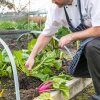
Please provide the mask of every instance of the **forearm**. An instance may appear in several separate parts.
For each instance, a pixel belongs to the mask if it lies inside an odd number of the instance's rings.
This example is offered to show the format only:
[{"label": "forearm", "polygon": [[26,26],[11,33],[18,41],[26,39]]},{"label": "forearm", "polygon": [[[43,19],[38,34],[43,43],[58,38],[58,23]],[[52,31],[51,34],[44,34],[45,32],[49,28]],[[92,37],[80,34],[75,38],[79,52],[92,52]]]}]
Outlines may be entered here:
[{"label": "forearm", "polygon": [[35,45],[32,50],[31,54],[30,54],[29,58],[33,58],[34,59],[37,54],[48,44],[51,38],[51,36],[45,36],[41,34],[39,35],[41,36],[39,36]]},{"label": "forearm", "polygon": [[73,35],[72,34],[73,41],[76,40],[80,40],[85,39],[91,37],[100,37],[100,27],[91,27],[93,28],[89,28],[83,31],[72,33]]}]

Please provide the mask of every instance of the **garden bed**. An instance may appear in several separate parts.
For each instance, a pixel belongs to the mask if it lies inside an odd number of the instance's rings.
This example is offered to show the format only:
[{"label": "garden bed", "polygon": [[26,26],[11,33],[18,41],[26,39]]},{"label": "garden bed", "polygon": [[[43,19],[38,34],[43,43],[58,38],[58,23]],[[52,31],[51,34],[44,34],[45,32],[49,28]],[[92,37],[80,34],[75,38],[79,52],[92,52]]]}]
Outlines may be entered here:
[{"label": "garden bed", "polygon": [[[54,100],[68,100],[74,97],[78,94],[84,89],[92,83],[92,82],[91,78],[73,78],[73,80],[65,82],[67,83],[65,84],[69,87],[69,91],[70,97],[69,99],[64,98],[61,92],[59,91],[57,91],[51,92],[51,96],[53,99]],[[32,100],[40,100],[38,97],[34,99]]]},{"label": "garden bed", "polygon": [[[39,100],[38,98],[39,94],[37,91],[37,87],[42,83],[49,79],[53,79],[54,81],[54,78],[58,78],[59,74],[60,76],[60,78],[64,78],[65,80],[64,86],[65,85],[66,85],[69,87],[69,90],[67,90],[70,96],[71,99],[73,97],[81,91],[91,83],[91,79],[80,79],[75,78],[71,80],[69,79],[72,77],[70,76],[64,76],[67,75],[67,65],[70,61],[69,55],[67,56],[64,55],[66,54],[58,50],[57,44],[56,41],[52,40],[51,43],[53,44],[49,44],[47,48],[45,48],[43,52],[40,53],[37,57],[35,65],[37,65],[33,69],[31,74],[27,71],[24,65],[25,65],[25,62],[29,55],[28,54],[36,40],[33,40],[28,47],[29,51],[27,50],[14,51],[15,62],[19,73],[18,72],[19,78],[20,90],[21,96],[21,100]],[[4,89],[4,93],[3,94],[1,99],[0,97],[0,100],[4,98],[6,100],[15,100],[14,83],[12,79],[7,78],[5,83],[5,78],[2,77],[0,80],[1,86],[0,84],[1,88],[0,93],[2,89]],[[51,91],[51,95],[53,99],[54,100],[68,100],[63,98],[62,92],[56,91],[52,92]],[[1,51],[2,58],[4,57],[8,59],[2,59],[1,65],[3,65],[6,63],[6,66],[10,66],[9,64],[9,60],[5,54],[6,52],[3,51],[3,54]],[[69,46],[70,50],[74,51],[75,50],[76,52],[76,48]],[[8,76],[8,72],[7,67],[6,69],[4,65],[4,70],[6,71],[6,76]],[[66,83],[66,80],[69,80],[71,81],[67,81],[67,85]],[[5,73],[1,73],[1,77],[3,74]],[[37,99],[33,99],[36,97],[37,97]],[[24,40],[26,39],[24,38],[23,38]],[[11,66],[10,69],[11,71]],[[58,90],[60,89],[55,89]],[[65,87],[64,89],[66,89]],[[53,77],[54,76],[56,77]]]},{"label": "garden bed", "polygon": [[[36,90],[36,86],[37,87],[42,83],[39,79],[32,77],[26,77],[24,74],[20,73],[19,76],[20,74],[19,78],[20,90],[21,96],[21,100],[39,100],[39,98],[37,97],[36,99],[35,97],[40,95],[38,93]],[[69,90],[70,98],[72,98],[79,94],[80,92],[92,83],[92,80],[89,78],[73,78],[73,80],[69,81],[66,82],[66,84],[69,88]],[[0,100],[15,100],[14,84],[13,80],[10,79],[6,77],[6,78],[4,77],[2,78],[0,78],[0,82],[2,83],[0,86],[0,87],[4,89],[4,92],[2,98],[0,98]],[[52,100],[69,100],[69,99],[65,99],[63,96],[60,91],[54,91],[50,93],[52,98],[54,99]]]},{"label": "garden bed", "polygon": [[[9,46],[10,50],[14,50],[14,49],[22,49],[23,48],[24,49],[26,46],[28,41],[29,41],[29,37],[31,34],[29,34],[30,32],[29,30],[0,30],[0,36],[7,44]],[[20,41],[17,42],[17,40],[21,35],[24,35],[24,39],[23,38]],[[2,46],[0,45],[0,48],[2,48]],[[31,38],[34,38],[31,36]],[[29,34],[29,35],[28,34]]]}]

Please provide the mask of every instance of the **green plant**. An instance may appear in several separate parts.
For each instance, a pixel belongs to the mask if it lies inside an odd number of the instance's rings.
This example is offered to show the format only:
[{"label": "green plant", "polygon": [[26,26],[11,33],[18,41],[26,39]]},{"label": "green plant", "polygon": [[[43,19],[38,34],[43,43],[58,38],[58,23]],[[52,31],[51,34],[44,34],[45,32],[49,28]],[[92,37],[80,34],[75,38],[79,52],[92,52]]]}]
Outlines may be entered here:
[{"label": "green plant", "polygon": [[19,51],[14,51],[13,53],[15,61],[17,68],[18,71],[21,72],[25,73],[28,77],[30,73],[29,72],[26,68],[25,66],[25,62],[29,56],[28,51],[26,50],[17,50]]},{"label": "green plant", "polygon": [[46,92],[41,94],[40,93],[39,100],[53,100],[53,99],[50,94],[51,93]]},{"label": "green plant", "polygon": [[1,51],[0,52],[0,77],[5,76],[9,76],[11,79],[12,75],[12,69],[8,55],[5,49]]},{"label": "green plant", "polygon": [[65,98],[69,98],[69,89],[67,85],[66,87],[66,80],[58,77],[56,77],[52,79],[53,83],[53,87],[58,90],[60,90],[63,94]]},{"label": "green plant", "polygon": [[70,33],[70,30],[67,28],[63,26],[63,27],[60,28],[56,34],[57,37],[60,38],[63,36],[64,36]]},{"label": "green plant", "polygon": [[[40,26],[36,23],[32,22],[28,22],[28,21],[29,20],[26,19],[22,20],[16,21],[16,28],[19,29],[24,29],[31,30],[35,30],[39,31],[40,30]],[[44,24],[41,24],[41,29],[45,28],[44,27]]]},{"label": "green plant", "polygon": [[58,70],[60,70],[62,65],[62,61],[59,59],[60,60],[56,60],[56,55],[55,51],[52,52],[50,51],[46,53],[42,53],[41,55],[37,56],[35,64],[33,70],[32,68],[32,73],[34,76],[39,78],[43,81],[45,81],[49,79],[50,77],[51,76],[55,74],[53,73],[51,68],[53,67]]},{"label": "green plant", "polygon": [[5,21],[4,22],[0,22],[0,29],[9,29],[7,30],[12,29],[16,29],[16,23],[15,22]]}]

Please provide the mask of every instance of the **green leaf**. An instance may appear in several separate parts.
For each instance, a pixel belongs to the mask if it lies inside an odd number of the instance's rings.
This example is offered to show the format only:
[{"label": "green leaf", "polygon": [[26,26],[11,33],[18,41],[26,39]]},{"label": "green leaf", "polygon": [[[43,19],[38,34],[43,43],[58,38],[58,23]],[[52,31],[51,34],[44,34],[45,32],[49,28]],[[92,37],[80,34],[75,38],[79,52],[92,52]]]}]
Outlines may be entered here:
[{"label": "green leaf", "polygon": [[0,61],[2,61],[2,52],[0,50]]},{"label": "green leaf", "polygon": [[70,33],[69,29],[65,27],[61,27],[56,34],[58,38],[62,38],[61,37],[66,35]]},{"label": "green leaf", "polygon": [[45,65],[45,68],[41,69],[41,72],[45,74],[52,75],[53,74],[51,69],[47,66],[47,68]]},{"label": "green leaf", "polygon": [[32,72],[32,76],[39,78],[40,80],[44,82],[44,81],[49,80],[49,76],[50,77],[48,74],[44,74],[40,72],[38,74],[38,71],[34,72]]},{"label": "green leaf", "polygon": [[36,43],[37,39],[32,39],[31,42],[28,43],[28,47],[27,47],[30,52]]},{"label": "green leaf", "polygon": [[3,48],[2,55],[2,59],[4,62],[9,63],[10,61],[7,51],[4,49]]},{"label": "green leaf", "polygon": [[11,65],[10,67],[9,65],[6,70],[8,73],[10,78],[13,76],[12,69]]},{"label": "green leaf", "polygon": [[61,84],[59,88],[59,89],[62,93],[65,98],[69,98],[70,97],[69,93],[69,89],[67,85],[66,87],[65,84]]},{"label": "green leaf", "polygon": [[66,80],[58,77],[53,77],[52,82],[53,80],[53,87],[58,90],[60,90],[63,94],[65,98],[69,98],[69,89],[67,85],[66,87]]},{"label": "green leaf", "polygon": [[58,70],[60,70],[62,66],[62,61],[60,60],[55,60],[54,65],[54,67]]},{"label": "green leaf", "polygon": [[25,62],[22,56],[23,53],[20,49],[19,51],[15,51],[13,52],[14,54],[15,61],[18,71],[20,71],[24,72],[25,66]]},{"label": "green leaf", "polygon": [[74,78],[72,76],[67,74],[61,73],[60,73],[58,77],[61,78],[65,79],[66,80],[72,80]]},{"label": "green leaf", "polygon": [[22,52],[22,56],[24,60],[27,60],[29,56],[29,54],[23,53]]},{"label": "green leaf", "polygon": [[10,60],[8,56],[4,57],[3,56],[3,61],[7,63],[10,63]]},{"label": "green leaf", "polygon": [[0,77],[7,76],[8,76],[8,72],[5,70],[0,70]]},{"label": "green leaf", "polygon": [[15,22],[7,21],[3,21],[5,22],[0,22],[0,29],[16,29],[16,23]]},{"label": "green leaf", "polygon": [[59,89],[61,84],[63,83],[67,83],[65,82],[67,81],[61,78],[55,78],[57,77],[53,78],[53,87],[57,89]]},{"label": "green leaf", "polygon": [[50,94],[51,93],[46,92],[41,94],[40,93],[39,100],[53,100],[53,99]]}]

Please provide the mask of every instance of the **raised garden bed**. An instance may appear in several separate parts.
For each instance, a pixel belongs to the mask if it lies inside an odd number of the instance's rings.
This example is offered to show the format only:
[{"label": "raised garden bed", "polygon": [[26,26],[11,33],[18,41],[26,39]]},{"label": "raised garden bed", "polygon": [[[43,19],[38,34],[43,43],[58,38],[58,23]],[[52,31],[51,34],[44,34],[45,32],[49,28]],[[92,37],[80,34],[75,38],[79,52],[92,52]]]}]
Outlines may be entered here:
[{"label": "raised garden bed", "polygon": [[[11,50],[18,49],[23,49],[21,48],[25,49],[27,45],[28,41],[29,41],[34,37],[36,36],[32,33],[31,32],[30,30],[0,30],[0,36],[7,44]],[[0,47],[1,48],[2,48],[1,44]],[[21,35],[21,40],[20,38]]]},{"label": "raised garden bed", "polygon": [[[69,88],[69,90],[70,98],[67,99],[63,97],[62,93],[59,91],[57,91],[51,92],[51,96],[53,100],[68,100],[74,97],[84,89],[92,83],[92,82],[91,78],[73,78],[73,80],[69,81],[68,80],[66,84]],[[34,99],[32,100],[40,100],[38,97]]]},{"label": "raised garden bed", "polygon": [[[21,94],[21,100],[32,100],[37,96],[39,95],[36,90],[36,86],[37,87],[43,82],[39,80],[41,79],[40,76],[39,74],[38,78],[35,78],[37,75],[34,77],[33,78],[34,74],[38,74],[36,73],[34,73],[33,76],[27,76],[21,73],[20,74],[21,70],[22,72],[26,72],[27,73],[25,69],[23,69],[24,67],[25,62],[24,62],[26,59],[28,55],[27,56],[27,52],[24,51],[20,52],[19,51],[17,52],[16,50],[15,54],[17,67],[18,67],[20,71],[19,74],[18,73],[19,77],[19,81]],[[68,80],[66,85],[70,88],[69,89],[70,98],[74,97],[77,94],[90,84],[92,82],[91,79],[84,79],[78,78],[80,79],[74,78],[73,80],[69,81]],[[66,66],[64,66],[62,65],[59,67],[57,64],[58,68],[58,69],[62,66],[62,69],[58,70],[53,70],[55,69],[54,65],[51,65],[51,72],[49,69],[50,76],[55,75],[59,75],[60,72],[64,72],[65,75],[66,71]],[[55,92],[51,92],[51,97],[52,95],[53,100],[67,100],[69,99],[64,99],[64,98],[61,92],[57,91],[53,91]],[[50,52],[44,56],[45,58],[48,57],[46,58],[50,57],[51,56],[51,61],[47,62],[46,63],[44,59],[44,63],[47,65],[51,64],[48,62],[50,62],[54,61],[54,57],[56,61],[57,60],[60,58],[57,58],[58,51],[57,50],[56,57],[55,56],[55,52],[56,51],[52,52],[48,51]],[[23,57],[21,59],[21,54],[23,53],[24,55],[24,60],[22,59]],[[39,60],[36,62],[40,63],[40,60],[43,61],[40,59],[36,59]],[[14,100],[14,99],[15,98],[11,97],[9,99],[6,100],[11,100],[11,98]],[[39,71],[38,69],[40,68],[38,67],[36,68],[35,69],[35,70]],[[53,53],[53,57],[52,55],[49,56],[48,55]],[[45,65],[41,63],[41,66],[43,66]],[[39,58],[41,57],[42,59],[42,56],[46,53],[44,52],[45,53],[41,56]],[[35,99],[34,100],[40,100],[37,98]],[[49,46],[52,48],[53,48],[50,44]],[[47,51],[50,48],[46,48]],[[66,63],[69,63],[65,61],[64,63],[68,64]],[[20,59],[18,62],[17,58]],[[54,74],[51,73],[52,70]],[[13,92],[13,97],[15,95]],[[53,40],[54,44],[56,43]],[[63,60],[61,57],[60,60]],[[47,73],[47,72],[45,74],[49,75]],[[49,59],[45,60],[47,61]],[[22,68],[22,69],[19,68],[23,67]],[[36,72],[34,70],[32,71]],[[7,89],[6,87],[5,91]],[[33,47],[33,42],[32,45]],[[57,45],[52,45],[55,46]],[[41,74],[43,75],[42,72]],[[10,88],[13,89],[15,88]],[[56,48],[58,48],[57,46]],[[39,77],[40,79],[38,79]],[[11,86],[13,86],[12,84]],[[8,94],[7,96],[9,96]],[[9,79],[8,80],[9,82]],[[66,80],[65,81],[66,83]]]},{"label": "raised garden bed", "polygon": [[[21,100],[39,100],[38,96],[37,98],[34,98],[35,97],[39,95],[36,91],[35,88],[36,87],[40,85],[41,83],[41,81],[35,78],[31,77],[25,77],[25,76],[20,74],[19,78],[20,88]],[[85,88],[92,83],[92,80],[89,78],[75,78],[72,80],[67,82],[67,84],[66,84],[69,88],[69,90],[70,98],[68,99],[65,99],[61,93],[60,91],[55,91],[51,92],[51,96],[53,99],[54,100],[69,100],[69,99],[75,97],[77,95]],[[4,97],[0,98],[0,100],[6,100],[4,99],[9,100],[15,100],[14,85],[14,84],[13,80],[9,80],[8,78],[0,78],[0,81],[2,81],[2,85],[0,85],[0,87],[4,88],[5,90],[3,94],[3,96]],[[34,99],[32,99],[33,97]]]}]

